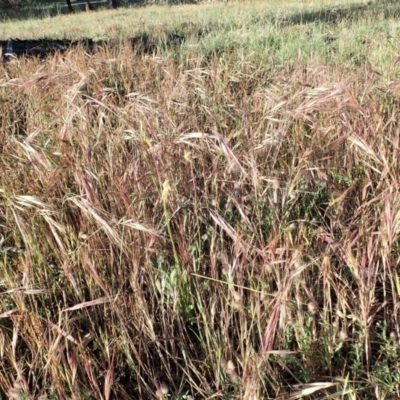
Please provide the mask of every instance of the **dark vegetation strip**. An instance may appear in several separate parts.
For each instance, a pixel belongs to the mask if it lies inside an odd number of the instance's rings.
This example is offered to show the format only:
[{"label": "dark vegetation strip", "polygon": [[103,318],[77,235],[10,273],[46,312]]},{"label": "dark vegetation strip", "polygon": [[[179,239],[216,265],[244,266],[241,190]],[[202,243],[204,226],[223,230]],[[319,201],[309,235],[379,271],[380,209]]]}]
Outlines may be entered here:
[{"label": "dark vegetation strip", "polygon": [[[3,58],[6,62],[15,57],[25,56],[42,57],[44,58],[57,52],[62,53],[71,48],[79,46],[89,53],[95,53],[99,48],[110,47],[115,47],[121,44],[130,44],[135,52],[144,53],[154,53],[159,46],[154,39],[146,33],[144,33],[132,38],[120,40],[119,39],[99,40],[87,39],[73,40],[64,39],[62,40],[28,40],[12,39],[0,41],[0,45],[2,50]],[[176,33],[169,33],[164,40],[164,47],[171,47],[182,44],[186,39],[184,34]]]}]

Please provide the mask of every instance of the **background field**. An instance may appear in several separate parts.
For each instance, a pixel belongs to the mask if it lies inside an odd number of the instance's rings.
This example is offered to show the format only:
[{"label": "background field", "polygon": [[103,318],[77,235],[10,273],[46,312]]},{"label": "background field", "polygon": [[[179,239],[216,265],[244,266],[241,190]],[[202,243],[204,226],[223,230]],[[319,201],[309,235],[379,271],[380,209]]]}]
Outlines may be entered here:
[{"label": "background field", "polygon": [[0,357],[0,397],[18,399],[297,399],[395,399],[400,397],[399,329],[400,135],[398,116],[400,111],[399,10],[398,3],[320,2],[272,2],[264,1],[107,10],[37,20],[7,21],[0,24],[0,39],[56,38],[109,40],[90,52],[82,45],[44,59],[14,57],[0,67]]}]

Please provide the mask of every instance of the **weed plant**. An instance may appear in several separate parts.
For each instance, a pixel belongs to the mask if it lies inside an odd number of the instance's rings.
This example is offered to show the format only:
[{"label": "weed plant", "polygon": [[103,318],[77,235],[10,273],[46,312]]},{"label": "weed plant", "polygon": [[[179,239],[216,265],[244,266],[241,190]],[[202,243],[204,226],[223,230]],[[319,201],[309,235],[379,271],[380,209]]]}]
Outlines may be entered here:
[{"label": "weed plant", "polygon": [[[400,92],[398,54],[392,44],[398,39],[398,22],[390,19],[341,19],[333,23],[320,21],[267,27],[263,35],[258,22],[245,16],[240,24],[202,23],[204,35],[176,45],[164,40],[170,30],[154,33],[152,52],[123,42],[89,54],[81,47],[45,59],[15,58],[0,68],[0,360],[0,397],[16,399],[287,399],[291,398],[392,399],[400,396],[399,330],[400,136]],[[197,31],[196,22],[174,29]],[[330,30],[335,40],[325,38]]]}]

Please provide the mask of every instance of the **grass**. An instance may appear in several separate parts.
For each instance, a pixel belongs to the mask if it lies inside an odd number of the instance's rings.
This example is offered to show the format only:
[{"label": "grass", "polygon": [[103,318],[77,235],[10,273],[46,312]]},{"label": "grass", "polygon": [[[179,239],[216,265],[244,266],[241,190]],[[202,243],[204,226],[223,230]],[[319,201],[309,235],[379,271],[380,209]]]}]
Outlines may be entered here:
[{"label": "grass", "polygon": [[268,1],[212,3],[197,5],[186,5],[175,7],[156,5],[140,8],[123,8],[115,10],[104,10],[43,18],[40,31],[37,27],[38,20],[34,19],[17,21],[4,19],[0,27],[0,39],[17,38],[25,39],[42,38],[70,39],[93,38],[113,38],[132,37],[138,32],[144,31],[148,32],[156,30],[157,33],[176,28],[183,24],[199,26],[214,30],[220,26],[224,26],[231,31],[242,29],[247,30],[257,27],[264,27],[270,23],[274,25],[286,20],[295,24],[313,22],[321,18],[327,17],[333,20],[341,15],[339,10],[344,10],[351,15],[359,15],[361,6],[367,8],[363,11],[376,23],[376,10],[380,10],[382,18],[386,14],[395,18],[399,8],[394,4],[385,6],[378,4],[371,7],[364,3],[356,0],[336,1],[330,0],[308,1],[287,1],[283,3],[275,0]]},{"label": "grass", "polygon": [[[341,7],[338,18],[316,3],[307,5],[252,3],[216,4],[170,8],[154,7],[134,11],[136,19],[146,21],[142,28],[115,25],[103,34],[74,24],[84,14],[47,21],[45,35],[69,37],[148,38],[142,48],[122,39],[89,55],[82,46],[43,60],[25,57],[6,62],[0,69],[0,293],[0,397],[19,399],[249,399],[393,399],[400,396],[398,311],[400,302],[399,253],[399,65],[395,43],[400,33],[395,4],[360,6],[348,3]],[[2,38],[13,36],[22,22],[2,24]],[[90,13],[88,18],[129,14],[131,10]],[[26,38],[35,38],[35,33],[27,28]],[[172,32],[184,39],[174,42]]]}]

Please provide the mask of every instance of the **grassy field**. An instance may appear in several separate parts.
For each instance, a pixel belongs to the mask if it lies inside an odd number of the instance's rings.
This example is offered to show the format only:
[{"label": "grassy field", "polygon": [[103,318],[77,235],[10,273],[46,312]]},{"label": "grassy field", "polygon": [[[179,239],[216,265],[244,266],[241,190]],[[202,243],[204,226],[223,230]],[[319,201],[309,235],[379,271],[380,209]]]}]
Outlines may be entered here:
[{"label": "grassy field", "polygon": [[0,66],[0,399],[246,399],[400,399],[399,324],[400,296],[399,242],[400,224],[400,47],[400,4],[347,2],[274,2],[264,1],[101,11],[39,20],[7,21],[0,24],[0,38],[118,39],[90,54],[81,46],[45,59],[16,58]]}]

